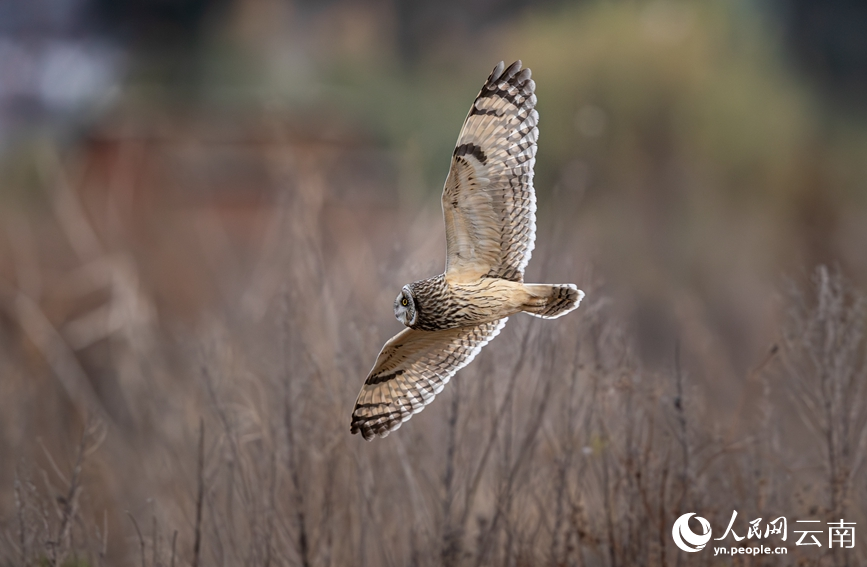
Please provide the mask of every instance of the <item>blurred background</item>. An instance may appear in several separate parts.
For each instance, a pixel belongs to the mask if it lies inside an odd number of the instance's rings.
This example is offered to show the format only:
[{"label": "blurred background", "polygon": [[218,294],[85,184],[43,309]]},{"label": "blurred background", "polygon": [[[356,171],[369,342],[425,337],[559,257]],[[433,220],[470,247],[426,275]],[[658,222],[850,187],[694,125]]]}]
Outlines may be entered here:
[{"label": "blurred background", "polygon": [[[294,564],[629,564],[630,552],[660,565],[686,561],[660,537],[680,511],[697,511],[723,527],[733,508],[783,516],[862,513],[866,487],[854,480],[863,463],[864,325],[860,291],[867,283],[867,7],[853,0],[620,1],[506,0],[387,1],[231,0],[0,0],[0,520],[8,564],[138,561],[139,542],[153,565],[193,560],[195,539],[210,561]],[[441,272],[445,254],[439,197],[462,119],[495,63],[519,59],[534,71],[541,129],[536,168],[538,240],[527,280],[574,282],[588,292],[585,314],[564,325],[518,317],[438,401],[389,439],[368,445],[347,434],[352,402],[382,343],[399,329],[390,306],[401,285]],[[615,403],[557,411],[558,426],[534,419],[558,390],[546,380],[569,374],[578,400],[598,400],[587,385],[610,379],[651,402],[646,417],[670,432],[637,443],[657,455],[658,492],[645,511],[667,525],[619,514],[639,534],[619,544],[601,519],[617,506],[592,496],[632,486],[631,435],[600,425],[640,414]],[[819,320],[837,329],[828,360],[843,349],[851,359],[824,414],[809,392],[826,391],[821,357],[808,360],[796,393],[786,393],[800,359],[797,338],[816,331]],[[553,476],[523,485],[561,488],[536,513],[548,540],[507,522],[520,479],[535,472],[508,465],[520,454]],[[616,488],[566,480],[582,458]],[[704,502],[693,491],[727,485],[732,501]],[[399,502],[413,501],[411,517],[395,516],[382,492]],[[499,436],[502,418],[533,437]],[[855,564],[865,553],[860,550],[822,560]],[[205,452],[197,466],[200,419],[205,421]],[[489,398],[491,406],[475,417],[470,400]],[[756,450],[759,425],[775,447]],[[545,349],[564,346],[561,359]],[[620,469],[624,485],[609,480]]]}]

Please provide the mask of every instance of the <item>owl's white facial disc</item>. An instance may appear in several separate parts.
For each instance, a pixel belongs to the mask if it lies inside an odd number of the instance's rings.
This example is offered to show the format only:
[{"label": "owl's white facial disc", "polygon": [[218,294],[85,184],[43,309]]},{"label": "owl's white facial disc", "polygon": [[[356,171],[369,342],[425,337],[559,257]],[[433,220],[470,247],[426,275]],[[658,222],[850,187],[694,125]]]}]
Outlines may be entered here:
[{"label": "owl's white facial disc", "polygon": [[408,286],[404,286],[394,302],[394,313],[397,319],[406,326],[410,327],[417,321],[417,313],[414,300],[411,292]]}]

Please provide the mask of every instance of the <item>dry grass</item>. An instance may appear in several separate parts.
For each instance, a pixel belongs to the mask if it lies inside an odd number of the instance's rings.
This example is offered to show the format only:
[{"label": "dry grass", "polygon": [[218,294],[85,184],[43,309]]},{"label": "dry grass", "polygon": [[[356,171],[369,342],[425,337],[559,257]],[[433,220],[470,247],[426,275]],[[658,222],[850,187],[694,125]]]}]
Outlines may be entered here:
[{"label": "dry grass", "polygon": [[[630,328],[612,308],[604,287],[592,274],[561,263],[544,239],[556,239],[558,250],[568,249],[575,235],[559,216],[541,235],[535,266],[543,280],[580,281],[589,297],[577,313],[554,323],[516,316],[499,339],[455,379],[432,406],[387,439],[367,444],[347,431],[352,400],[381,342],[397,327],[386,316],[396,284],[436,270],[430,235],[442,230],[436,213],[407,220],[407,210],[397,207],[350,211],[323,198],[320,161],[299,161],[297,150],[277,148],[269,154],[271,172],[294,189],[276,202],[256,211],[246,229],[261,226],[252,261],[233,259],[247,277],[215,284],[224,299],[193,324],[156,318],[156,299],[142,282],[153,258],[136,251],[136,239],[106,246],[106,228],[92,220],[92,202],[60,185],[49,216],[20,222],[58,228],[76,260],[61,273],[28,278],[19,263],[16,292],[4,295],[2,481],[0,562],[10,565],[459,565],[644,565],[727,564],[709,552],[688,557],[671,544],[671,524],[682,513],[695,511],[722,527],[736,508],[742,520],[780,516],[864,521],[865,488],[858,481],[865,455],[865,302],[842,277],[820,267],[810,286],[792,287],[778,345],[744,382],[761,386],[747,433],[708,410],[715,403],[674,351],[666,368],[648,368],[638,356]],[[217,208],[184,213],[194,228],[181,226],[164,213],[158,226],[180,248],[225,242],[231,220]],[[791,544],[786,557],[755,558],[751,565],[794,565],[818,559]],[[866,555],[859,549],[820,555],[822,564],[860,564]],[[410,235],[391,251],[383,244],[396,234]],[[423,265],[406,266],[402,259],[415,250]],[[393,228],[377,232],[365,218]],[[238,274],[216,262],[211,269]],[[25,281],[47,282],[27,290]]]},{"label": "dry grass", "polygon": [[[727,4],[600,3],[560,9],[496,26],[469,44],[456,41],[413,73],[400,75],[382,64],[379,14],[357,14],[340,2],[332,9],[347,18],[331,35],[279,28],[274,37],[334,36],[332,60],[304,74],[292,67],[302,43],[258,54],[276,76],[249,87],[285,102],[277,104],[204,83],[201,109],[167,87],[165,100],[135,88],[83,139],[61,151],[38,144],[0,166],[0,565],[102,565],[503,566],[858,565],[867,561],[859,530],[867,521],[863,474],[867,440],[865,303],[857,284],[826,268],[788,287],[775,307],[769,302],[779,273],[836,259],[864,285],[863,129],[841,113],[845,135],[822,122],[804,90],[783,69],[766,34],[731,15]],[[432,178],[440,184],[459,121],[491,60],[522,56],[537,78],[543,131],[537,168],[539,234],[528,280],[578,283],[589,295],[577,312],[555,322],[517,316],[432,405],[388,438],[369,443],[349,434],[349,415],[359,387],[383,342],[399,329],[390,308],[401,284],[437,273],[443,265],[443,227]],[[679,551],[670,536],[673,520],[690,511],[707,518],[719,535],[736,509],[735,531],[744,536],[749,520],[789,518],[788,556],[733,557]],[[858,521],[855,550],[796,547],[795,519]],[[354,24],[370,32],[371,45],[339,46]],[[580,124],[587,112],[603,118],[604,131],[590,132]],[[660,9],[686,28],[659,28]]]},{"label": "dry grass", "polygon": [[[239,2],[236,33],[214,34],[207,51],[202,75],[199,95],[146,76],[131,80],[111,110],[65,148],[56,149],[37,134],[0,162],[0,566],[502,566],[864,565],[867,488],[863,480],[867,438],[867,339],[865,335],[865,155],[867,131],[860,116],[808,90],[751,8],[720,1],[703,4],[668,2],[559,3],[446,39],[413,70],[397,72],[388,2],[370,11],[346,1],[277,18],[273,2]],[[384,341],[399,329],[390,308],[400,286],[443,269],[443,226],[436,196],[461,119],[485,74],[498,59],[520,58],[534,70],[542,120],[537,172],[539,234],[528,280],[576,283],[589,293],[579,311],[552,322],[518,315],[427,409],[388,438],[369,443],[349,434],[350,412],[358,390]],[[678,551],[670,535],[674,519],[690,511],[707,518],[719,536],[735,509],[740,536],[755,518],[788,517],[788,556],[731,557]],[[840,520],[856,521],[856,550],[796,547],[795,520]],[[784,288],[778,274],[838,260],[844,270],[822,269]],[[240,56],[235,76],[227,70],[226,49]]]}]

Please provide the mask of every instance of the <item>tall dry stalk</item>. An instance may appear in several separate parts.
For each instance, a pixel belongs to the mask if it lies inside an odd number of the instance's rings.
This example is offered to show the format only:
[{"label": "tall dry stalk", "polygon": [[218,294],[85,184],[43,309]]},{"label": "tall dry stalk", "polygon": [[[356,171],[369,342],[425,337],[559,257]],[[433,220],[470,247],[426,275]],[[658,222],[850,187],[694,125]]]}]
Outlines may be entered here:
[{"label": "tall dry stalk", "polygon": [[[789,392],[803,422],[821,444],[824,456],[826,499],[823,514],[828,521],[843,519],[856,509],[853,490],[864,490],[856,483],[867,455],[867,338],[865,332],[867,301],[839,272],[820,265],[813,274],[810,291],[805,291],[790,285],[790,299],[785,328],[782,337],[782,359]],[[849,564],[852,559],[849,555],[834,555],[835,564]]]}]

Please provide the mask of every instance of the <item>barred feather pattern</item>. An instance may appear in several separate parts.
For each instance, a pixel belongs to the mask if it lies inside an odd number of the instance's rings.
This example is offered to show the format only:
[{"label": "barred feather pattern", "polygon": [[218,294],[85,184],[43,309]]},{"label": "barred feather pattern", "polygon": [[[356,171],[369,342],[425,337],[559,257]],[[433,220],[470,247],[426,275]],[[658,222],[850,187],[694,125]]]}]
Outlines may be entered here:
[{"label": "barred feather pattern", "polygon": [[442,198],[447,237],[447,253],[446,276],[451,279],[464,279],[485,276],[521,281],[535,244],[536,199],[533,184],[534,167],[538,136],[535,85],[529,69],[522,69],[520,60],[505,68],[502,62],[494,68],[471,107],[458,139]]},{"label": "barred feather pattern", "polygon": [[572,284],[525,284],[522,279],[535,244],[536,201],[533,185],[533,174],[538,136],[535,85],[528,70],[518,61],[507,67],[501,62],[495,67],[473,103],[460,134],[442,196],[447,245],[446,273],[406,285],[395,301],[395,316],[409,327],[386,342],[363,385],[352,414],[351,431],[369,439],[386,436],[431,402],[455,373],[469,363],[482,348],[501,331],[509,315],[523,311],[546,318],[554,318],[577,308],[583,293]]},{"label": "barred feather pattern", "polygon": [[449,284],[443,274],[434,277],[414,282],[407,286],[412,294],[418,315],[415,323],[412,328],[429,331],[477,325],[486,322],[494,321],[515,313],[517,309],[508,309],[514,302],[509,302],[509,297],[514,294],[503,287],[513,287],[517,284],[507,286],[498,278],[484,278],[471,282]]},{"label": "barred feather pattern", "polygon": [[434,331],[427,331],[407,328],[387,342],[381,351],[358,396],[351,420],[351,433],[360,433],[368,441],[376,436],[385,437],[429,404],[456,372],[471,362],[478,352],[501,331],[507,320],[502,319],[474,326]]}]

